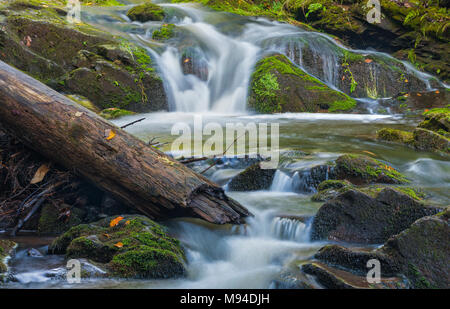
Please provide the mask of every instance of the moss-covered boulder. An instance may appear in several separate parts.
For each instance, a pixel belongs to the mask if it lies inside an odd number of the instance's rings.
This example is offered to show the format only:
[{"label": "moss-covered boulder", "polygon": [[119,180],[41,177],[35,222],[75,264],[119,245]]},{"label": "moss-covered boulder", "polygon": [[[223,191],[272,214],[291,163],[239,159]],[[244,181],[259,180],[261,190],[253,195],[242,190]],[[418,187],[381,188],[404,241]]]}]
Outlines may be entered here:
[{"label": "moss-covered boulder", "polygon": [[404,144],[411,145],[412,144],[414,140],[413,135],[411,132],[400,130],[394,129],[384,128],[378,131],[377,132],[377,138],[380,140],[392,142],[402,143]]},{"label": "moss-covered boulder", "polygon": [[116,108],[107,108],[109,109],[104,109],[104,110],[100,112],[100,116],[101,116],[106,119],[115,119],[126,116],[134,115],[135,113],[130,111]]},{"label": "moss-covered boulder", "polygon": [[432,109],[423,113],[425,118],[418,126],[418,127],[436,132],[440,134],[448,137],[450,133],[450,108],[448,104],[447,107],[441,108]]},{"label": "moss-covered boulder", "polygon": [[347,248],[336,245],[328,245],[322,248],[313,257],[329,267],[353,274],[367,274],[367,262],[372,259],[379,260],[382,279],[395,276],[408,278],[408,286],[414,288],[446,288],[450,285],[448,262],[450,258],[449,237],[450,233],[448,222],[450,215],[448,209],[435,215],[422,218],[413,223],[410,227],[398,234],[393,236],[380,248],[373,250],[362,250],[358,248]]},{"label": "moss-covered boulder", "polygon": [[269,189],[272,183],[276,170],[274,169],[263,169],[260,167],[260,163],[255,163],[257,164],[252,165],[236,176],[228,183],[229,190],[234,191],[251,191],[264,190]]},{"label": "moss-covered boulder", "polygon": [[324,239],[346,241],[348,242],[372,244],[382,243],[392,236],[400,232],[408,227],[419,218],[437,213],[439,209],[426,205],[402,191],[386,187],[366,192],[362,190],[352,189],[341,194],[334,199],[327,202],[320,208],[315,217],[312,226],[311,238],[315,240]]},{"label": "moss-covered boulder", "polygon": [[374,183],[403,184],[409,182],[406,177],[389,165],[377,160],[364,155],[348,154],[340,157],[336,160],[334,169],[337,179],[347,180],[356,185]]},{"label": "moss-covered boulder", "polygon": [[8,269],[7,265],[8,259],[11,253],[16,246],[16,243],[12,241],[3,239],[0,239],[0,283],[3,279],[3,275],[8,271]]},{"label": "moss-covered boulder", "polygon": [[49,248],[49,253],[60,254],[66,254],[66,258],[85,258],[97,263],[102,264],[102,268],[107,270],[110,276],[128,278],[171,278],[185,275],[184,252],[178,240],[169,237],[161,226],[146,217],[137,215],[129,216],[125,215],[118,217],[110,217],[94,223],[75,226],[54,241]]},{"label": "moss-covered boulder", "polygon": [[262,113],[305,112],[317,112],[322,111],[339,112],[352,110],[356,105],[356,101],[345,94],[332,89],[317,79],[309,75],[292,63],[289,59],[282,55],[274,55],[265,58],[259,61],[252,76],[249,101],[248,106],[255,111]]},{"label": "moss-covered boulder", "polygon": [[327,180],[321,183],[320,183],[317,189],[318,192],[312,196],[311,200],[317,202],[324,202],[333,199],[345,191],[350,190],[353,186],[349,181],[343,180]]},{"label": "moss-covered boulder", "polygon": [[175,29],[176,29],[174,24],[163,24],[161,27],[153,31],[152,36],[153,39],[156,40],[163,41],[167,40],[171,38],[175,35]]},{"label": "moss-covered boulder", "polygon": [[[38,227],[38,233],[41,235],[59,235],[74,226],[81,224],[85,215],[85,211],[79,208],[73,208],[68,205],[61,205],[60,208],[50,203],[46,203],[42,208],[39,220]],[[65,213],[69,215],[66,216],[62,216],[61,213]]]},{"label": "moss-covered boulder", "polygon": [[430,130],[420,128],[416,128],[413,132],[414,140],[414,145],[416,149],[430,151],[441,151],[446,153],[450,153],[450,138],[437,133]]},{"label": "moss-covered boulder", "polygon": [[450,76],[448,36],[448,24],[449,20],[447,9],[443,3],[438,1],[408,1],[408,6],[402,1],[381,0],[381,23],[369,23],[366,17],[372,7],[366,5],[367,1],[348,1],[332,0],[291,0],[285,2],[285,8],[294,18],[315,28],[337,36],[348,45],[358,49],[366,49],[371,48],[392,54],[403,60],[408,60],[419,68],[438,75],[441,79],[448,80]]},{"label": "moss-covered boulder", "polygon": [[159,6],[150,2],[146,2],[146,3],[138,5],[132,8],[127,12],[127,16],[133,21],[145,22],[152,21],[162,21],[165,17],[163,9]]},{"label": "moss-covered boulder", "polygon": [[12,1],[0,5],[0,50],[0,60],[12,65],[43,82],[57,91],[85,97],[99,110],[112,107],[121,108],[141,112],[168,110],[167,100],[162,81],[156,71],[149,55],[145,49],[105,32],[83,23],[77,24],[69,24],[66,18],[67,12],[63,10],[64,6],[58,2],[48,2]]}]

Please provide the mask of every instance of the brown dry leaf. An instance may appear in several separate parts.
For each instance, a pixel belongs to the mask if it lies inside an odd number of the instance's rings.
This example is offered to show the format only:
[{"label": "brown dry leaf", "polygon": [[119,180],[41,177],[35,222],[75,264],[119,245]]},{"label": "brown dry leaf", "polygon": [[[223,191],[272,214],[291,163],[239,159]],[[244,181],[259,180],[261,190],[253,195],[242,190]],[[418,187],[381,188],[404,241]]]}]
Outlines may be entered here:
[{"label": "brown dry leaf", "polygon": [[113,245],[118,248],[122,248],[123,247],[123,243],[121,242],[119,242]]},{"label": "brown dry leaf", "polygon": [[120,221],[124,219],[124,218],[120,216],[116,218],[112,220],[111,219],[110,226],[111,227],[117,226]]},{"label": "brown dry leaf", "polygon": [[30,184],[35,184],[41,182],[44,178],[48,172],[50,168],[49,169],[49,164],[42,164],[38,169],[30,182]]}]

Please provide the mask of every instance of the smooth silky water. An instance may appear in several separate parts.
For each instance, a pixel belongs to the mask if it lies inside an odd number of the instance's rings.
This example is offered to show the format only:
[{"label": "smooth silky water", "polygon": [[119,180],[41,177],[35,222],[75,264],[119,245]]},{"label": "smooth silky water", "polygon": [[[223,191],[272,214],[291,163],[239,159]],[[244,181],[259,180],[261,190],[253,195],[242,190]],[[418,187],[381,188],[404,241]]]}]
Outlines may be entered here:
[{"label": "smooth silky water", "polygon": [[[186,278],[171,280],[135,280],[95,279],[83,280],[81,285],[70,285],[55,276],[63,267],[64,258],[60,256],[31,257],[26,254],[27,248],[36,248],[44,252],[49,240],[30,236],[17,239],[20,244],[16,256],[10,263],[17,282],[9,282],[5,287],[59,288],[271,288],[273,281],[291,261],[309,259],[324,243],[309,241],[310,219],[302,222],[288,217],[312,217],[321,205],[310,201],[313,192],[299,192],[295,173],[335,159],[343,153],[367,154],[391,163],[393,167],[406,174],[414,185],[431,194],[431,202],[448,204],[450,197],[450,161],[436,154],[415,151],[406,147],[376,141],[374,132],[384,127],[403,129],[412,129],[418,121],[394,115],[371,114],[377,107],[377,100],[361,99],[358,103],[368,114],[293,114],[257,115],[246,113],[246,101],[250,78],[256,61],[270,52],[283,53],[295,63],[336,90],[339,56],[344,47],[323,34],[303,31],[297,27],[260,18],[243,17],[212,11],[193,4],[161,4],[170,17],[162,22],[139,23],[130,21],[125,14],[132,5],[113,8],[84,8],[82,14],[84,21],[133,41],[147,49],[163,79],[171,111],[136,115],[115,120],[119,126],[145,116],[145,120],[127,128],[128,132],[145,141],[155,138],[160,142],[169,143],[161,149],[173,155],[191,155],[181,152],[171,153],[170,143],[178,137],[171,134],[172,125],[181,122],[193,125],[194,115],[201,115],[203,123],[215,122],[224,127],[227,122],[280,123],[280,152],[298,151],[298,157],[281,164],[268,191],[227,193],[246,207],[256,216],[248,219],[245,226],[215,226],[196,219],[178,219],[164,222],[172,235],[180,239],[186,249],[188,274]],[[207,68],[207,79],[183,74],[181,60],[183,48],[188,44],[192,47],[202,68]],[[151,33],[165,23],[174,23],[185,36],[186,40],[170,39],[165,45],[151,40]],[[226,183],[243,169],[214,167],[205,175],[227,189]],[[309,68],[301,63],[301,53],[306,43],[321,60],[322,67]],[[414,73],[427,85],[431,76],[414,70],[411,65],[405,68]],[[373,51],[354,51],[365,54],[377,53]],[[256,149],[247,149],[247,153],[255,153]],[[129,4],[143,1],[128,1]]]}]

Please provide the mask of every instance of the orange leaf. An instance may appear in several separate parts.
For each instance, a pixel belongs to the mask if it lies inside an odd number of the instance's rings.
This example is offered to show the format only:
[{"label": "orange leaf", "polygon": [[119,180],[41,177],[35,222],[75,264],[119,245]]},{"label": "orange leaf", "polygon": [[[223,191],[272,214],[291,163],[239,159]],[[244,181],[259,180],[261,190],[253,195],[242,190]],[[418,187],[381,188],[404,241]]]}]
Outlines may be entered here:
[{"label": "orange leaf", "polygon": [[366,153],[371,155],[376,156],[376,154],[372,152],[368,151],[363,151],[363,153]]},{"label": "orange leaf", "polygon": [[417,97],[418,95],[419,97],[423,95],[419,93],[417,93]]},{"label": "orange leaf", "polygon": [[408,79],[405,79],[405,83],[408,83],[409,82]]},{"label": "orange leaf", "polygon": [[120,216],[116,218],[112,220],[111,219],[110,226],[111,227],[117,226],[120,221],[124,219],[124,218]]},{"label": "orange leaf", "polygon": [[130,224],[130,220],[127,220],[125,223],[125,225],[129,225]]},{"label": "orange leaf", "polygon": [[106,233],[103,234],[103,235],[108,238],[110,238],[110,235]]},{"label": "orange leaf", "polygon": [[118,248],[122,248],[123,247],[123,243],[121,242],[119,242],[113,245]]},{"label": "orange leaf", "polygon": [[365,59],[365,63],[370,63],[374,61],[371,59]]},{"label": "orange leaf", "polygon": [[439,94],[441,92],[438,90],[434,92],[437,94]]},{"label": "orange leaf", "polygon": [[113,139],[116,135],[116,133],[112,130],[106,130],[110,132],[109,133],[106,139],[109,140]]}]

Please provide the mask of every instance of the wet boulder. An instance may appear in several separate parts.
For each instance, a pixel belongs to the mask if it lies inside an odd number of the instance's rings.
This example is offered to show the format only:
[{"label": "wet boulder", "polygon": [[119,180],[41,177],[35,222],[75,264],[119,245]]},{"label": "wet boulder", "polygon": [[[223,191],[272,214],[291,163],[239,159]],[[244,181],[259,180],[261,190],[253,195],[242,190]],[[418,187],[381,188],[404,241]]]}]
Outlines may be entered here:
[{"label": "wet boulder", "polygon": [[118,217],[110,217],[94,223],[79,225],[72,228],[54,241],[49,248],[49,253],[60,254],[65,254],[67,258],[84,258],[98,264],[108,272],[108,276],[112,277],[135,278],[171,278],[185,275],[186,271],[184,264],[184,252],[178,240],[169,237],[162,227],[148,218],[138,215],[125,215]]},{"label": "wet boulder", "polygon": [[328,201],[318,211],[313,221],[311,236],[312,240],[319,240],[324,239],[369,244],[377,244],[382,243],[392,236],[409,227],[414,221],[425,216],[436,214],[440,209],[428,206],[407,194],[408,191],[403,192],[397,189],[386,187],[384,188],[377,188],[367,191],[360,189],[351,189]]},{"label": "wet boulder", "polygon": [[353,186],[351,183],[345,180],[327,180],[321,183],[320,183],[317,189],[318,192],[311,197],[312,201],[319,202],[324,202],[335,198],[342,193],[346,191],[351,189]]},{"label": "wet boulder", "polygon": [[420,128],[416,128],[413,132],[414,140],[414,144],[415,148],[420,150],[435,151],[440,151],[450,153],[450,139],[447,137],[437,133],[430,130]]},{"label": "wet boulder", "polygon": [[85,215],[85,211],[79,208],[73,208],[68,205],[63,204],[58,207],[51,203],[48,203],[43,205],[40,215],[38,225],[38,231],[39,235],[58,235],[66,231],[72,227],[78,225],[82,223]]},{"label": "wet boulder", "polygon": [[412,145],[414,140],[413,135],[411,132],[401,130],[386,128],[380,129],[382,130],[377,131],[377,139],[385,141],[400,143],[402,143],[408,145]]},{"label": "wet boulder", "polygon": [[337,245],[328,245],[322,248],[315,254],[314,258],[327,267],[343,274],[362,276],[368,272],[367,262],[374,259],[379,260],[382,280],[394,277],[405,278],[406,287],[419,288],[448,288],[450,279],[448,264],[450,257],[449,237],[450,233],[448,221],[450,217],[448,209],[435,215],[424,217],[414,222],[411,226],[400,233],[389,238],[383,246],[375,250],[356,248],[348,248]]},{"label": "wet boulder", "polygon": [[334,169],[337,179],[343,180],[347,180],[356,185],[375,183],[398,184],[403,184],[409,182],[406,177],[389,165],[377,160],[364,155],[347,154],[340,157],[336,160]]},{"label": "wet boulder", "polygon": [[165,15],[163,10],[161,6],[154,4],[150,2],[146,2],[146,3],[138,5],[132,8],[127,12],[127,16],[133,21],[145,22],[152,21],[161,21],[164,19]]},{"label": "wet boulder", "polygon": [[266,190],[270,188],[272,184],[276,170],[274,169],[262,169],[259,162],[246,169],[231,180],[228,185],[229,190],[234,191],[251,191]]},{"label": "wet boulder", "polygon": [[248,105],[252,110],[261,113],[305,112],[317,112],[324,111],[335,112],[352,110],[356,105],[356,101],[345,94],[330,88],[317,79],[309,75],[291,62],[288,58],[283,55],[276,54],[276,55],[266,57],[258,62],[251,79],[250,93]]}]

